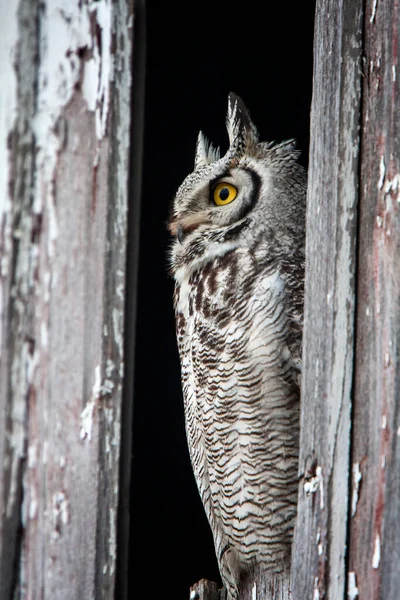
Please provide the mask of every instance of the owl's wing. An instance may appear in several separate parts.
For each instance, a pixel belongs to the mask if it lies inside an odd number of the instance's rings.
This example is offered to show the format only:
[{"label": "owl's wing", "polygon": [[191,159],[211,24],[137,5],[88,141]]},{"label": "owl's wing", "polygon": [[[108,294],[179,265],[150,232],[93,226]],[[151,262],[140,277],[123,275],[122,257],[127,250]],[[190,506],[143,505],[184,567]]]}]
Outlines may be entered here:
[{"label": "owl's wing", "polygon": [[[243,285],[229,304],[220,307],[218,315],[212,318],[199,311],[194,315],[194,325],[186,355],[185,394],[187,406],[188,438],[192,446],[192,462],[209,521],[224,531],[232,531],[233,514],[240,528],[237,513],[238,497],[243,500],[244,489],[256,474],[263,471],[267,462],[264,439],[266,427],[275,427],[273,420],[268,426],[269,413],[265,406],[269,401],[284,405],[287,401],[287,413],[291,414],[293,403],[299,395],[297,362],[301,351],[301,323],[297,317],[302,311],[302,284],[298,282],[297,273],[284,266],[282,270],[275,270],[257,278],[252,285]],[[280,460],[282,449],[277,449],[276,460]],[[291,461],[291,447],[286,458]],[[297,408],[292,419],[297,420]]]},{"label": "owl's wing", "polygon": [[300,388],[301,372],[302,346],[302,338],[304,311],[304,280],[305,258],[304,252],[300,249],[280,262],[280,274],[285,283],[287,291],[287,301],[288,329],[286,342],[290,351],[295,369],[293,377],[297,382]]},{"label": "owl's wing", "polygon": [[186,435],[191,462],[198,490],[214,537],[217,530],[218,516],[215,511],[215,505],[211,496],[209,465],[209,455],[207,451],[206,438],[201,408],[205,399],[198,376],[202,369],[196,356],[202,356],[202,351],[200,350],[198,336],[178,335],[178,345],[181,363],[181,377],[184,402]]}]

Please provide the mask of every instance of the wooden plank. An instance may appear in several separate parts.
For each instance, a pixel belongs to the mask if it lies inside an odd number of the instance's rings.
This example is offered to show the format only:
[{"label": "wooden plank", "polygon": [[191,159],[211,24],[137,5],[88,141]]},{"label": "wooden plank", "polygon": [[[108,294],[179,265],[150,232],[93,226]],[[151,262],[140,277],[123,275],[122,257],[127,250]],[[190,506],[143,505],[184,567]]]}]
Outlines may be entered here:
[{"label": "wooden plank", "polygon": [[358,474],[353,483],[353,506],[350,535],[350,570],[361,599],[366,600],[398,600],[400,592],[400,428],[400,259],[400,145],[399,128],[400,120],[398,40],[400,24],[400,9],[397,1],[393,0],[366,1],[364,21],[365,36],[362,122],[361,127],[362,149],[360,203],[356,365],[354,410],[353,473]]},{"label": "wooden plank", "polygon": [[225,600],[225,594],[224,590],[220,590],[218,584],[214,582],[203,579],[190,587],[190,600]]},{"label": "wooden plank", "polygon": [[[2,379],[1,405],[7,407],[7,436],[1,454],[2,468],[9,471],[0,497],[3,526],[9,530],[8,536],[1,536],[2,567],[7,575],[3,590],[20,594],[20,598],[65,598],[65,589],[70,599],[114,598],[120,421],[123,366],[124,286],[125,278],[127,185],[129,163],[132,6],[130,0],[113,3],[104,0],[91,4],[50,0],[38,3],[23,0],[11,3],[18,19],[8,66],[17,84],[15,118],[9,129],[8,205],[12,207],[10,243],[0,249],[8,263],[7,282],[3,296],[1,373],[11,371],[11,377]],[[15,563],[7,574],[6,546],[7,540],[13,538]],[[27,57],[33,74],[25,81]],[[5,522],[9,503],[14,520]]]},{"label": "wooden plank", "polygon": [[[30,210],[33,161],[33,133],[29,125],[34,115],[37,44],[37,1],[19,3],[15,2],[1,3],[2,42],[0,46],[0,67],[2,82],[2,89],[0,105],[0,139],[1,149],[0,174],[0,417],[0,598],[11,598],[17,576],[15,566],[20,550],[20,526],[23,470],[26,456],[26,437],[27,383],[25,375],[28,368],[32,337],[27,317],[31,312],[26,268],[24,284],[17,280],[16,265],[18,253],[23,252],[30,243],[24,230],[23,214]],[[14,63],[18,51],[18,73]],[[17,356],[22,357],[18,365]],[[32,234],[35,225],[32,220]]]},{"label": "wooden plank", "polygon": [[293,600],[290,591],[290,572],[289,568],[280,573],[271,575],[261,572],[255,572],[252,578],[245,582],[240,589],[240,600]]},{"label": "wooden plank", "polygon": [[355,249],[359,143],[358,132],[360,110],[361,24],[362,0],[320,0],[317,4],[315,30],[314,65],[314,84],[311,117],[311,135],[307,221],[305,310],[301,420],[299,502],[292,563],[293,599],[329,598],[339,600],[344,598],[346,586],[346,537],[348,504],[351,400],[353,361],[356,253]]},{"label": "wooden plank", "polygon": [[128,181],[128,228],[125,301],[126,311],[125,317],[124,362],[125,362],[121,420],[120,481],[118,513],[116,585],[115,598],[129,599],[132,567],[132,555],[130,547],[131,481],[132,446],[135,351],[136,341],[135,337],[136,325],[138,281],[138,265],[140,226],[140,214],[145,107],[146,24],[145,0],[134,0],[133,38],[134,42],[134,52],[132,64],[132,115],[130,149],[130,165]]}]

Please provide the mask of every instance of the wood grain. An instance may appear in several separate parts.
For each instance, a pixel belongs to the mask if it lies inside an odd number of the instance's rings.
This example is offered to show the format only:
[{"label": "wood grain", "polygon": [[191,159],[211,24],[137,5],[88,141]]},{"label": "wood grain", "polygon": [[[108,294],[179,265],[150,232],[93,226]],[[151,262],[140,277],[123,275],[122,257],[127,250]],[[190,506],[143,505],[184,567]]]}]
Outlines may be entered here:
[{"label": "wood grain", "polygon": [[356,364],[354,399],[353,452],[352,461],[361,478],[357,488],[353,487],[353,494],[357,491],[350,531],[350,569],[354,576],[361,600],[398,600],[400,592],[400,428],[400,213],[400,140],[399,136],[400,114],[398,42],[400,22],[400,8],[395,0],[367,1],[364,22],[365,39],[363,73],[363,106],[361,128],[362,149],[359,222]]},{"label": "wood grain", "polygon": [[362,43],[362,2],[358,0],[327,0],[317,2],[315,29],[313,94],[311,116],[311,135],[307,219],[305,310],[301,415],[300,470],[298,513],[292,563],[293,599],[298,600],[318,598],[343,599],[346,587],[346,560],[351,414],[351,400],[353,368],[358,177],[360,100],[361,95],[360,76]]},{"label": "wood grain", "polygon": [[0,359],[1,385],[2,425],[0,458],[5,475],[0,494],[1,531],[0,535],[1,597],[68,599],[114,599],[122,381],[123,377],[124,293],[127,227],[127,187],[129,162],[132,34],[132,4],[129,0],[89,5],[74,0],[58,10],[54,2],[32,2],[25,0],[10,3],[15,12],[14,34],[3,61],[16,83],[15,120],[5,122],[9,129],[7,145],[1,149],[8,155],[7,190],[9,195],[1,221],[2,345]]}]

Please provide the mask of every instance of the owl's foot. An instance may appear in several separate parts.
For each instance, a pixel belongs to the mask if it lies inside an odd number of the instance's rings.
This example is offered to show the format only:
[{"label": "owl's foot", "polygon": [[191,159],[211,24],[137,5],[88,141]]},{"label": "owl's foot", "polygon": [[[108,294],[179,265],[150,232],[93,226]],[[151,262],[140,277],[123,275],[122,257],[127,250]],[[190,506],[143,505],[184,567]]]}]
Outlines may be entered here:
[{"label": "owl's foot", "polygon": [[[238,584],[239,576],[238,567],[235,554],[227,543],[227,546],[223,549],[219,558],[219,565],[221,577],[226,591],[226,600],[238,600],[239,594]],[[223,600],[224,596],[220,599]]]}]

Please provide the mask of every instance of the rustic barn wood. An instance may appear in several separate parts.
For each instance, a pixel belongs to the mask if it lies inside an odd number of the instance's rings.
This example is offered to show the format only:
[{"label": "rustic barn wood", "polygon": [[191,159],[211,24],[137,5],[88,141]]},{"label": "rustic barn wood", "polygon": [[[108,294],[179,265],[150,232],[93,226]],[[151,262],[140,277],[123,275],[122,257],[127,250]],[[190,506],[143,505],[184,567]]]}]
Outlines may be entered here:
[{"label": "rustic barn wood", "polygon": [[114,597],[121,401],[123,358],[127,193],[129,157],[132,35],[132,1],[125,0],[84,3],[77,0],[14,0],[1,5],[2,33],[0,56],[3,95],[0,110],[0,140],[2,157],[0,171],[0,412],[0,598],[109,599]]},{"label": "rustic barn wood", "polygon": [[400,596],[400,248],[400,105],[398,42],[400,27],[400,7],[396,0],[370,1],[365,4],[364,25],[363,103],[361,126],[361,148],[358,278],[357,284],[357,324],[352,463],[354,499],[350,524],[350,572],[362,600],[397,600]]},{"label": "rustic barn wood", "polygon": [[225,595],[224,590],[220,589],[217,583],[203,579],[202,579],[190,588],[190,600],[225,600]]},{"label": "rustic barn wood", "polygon": [[265,575],[264,573],[255,573],[252,578],[245,581],[240,590],[240,600],[292,600],[290,588],[290,570],[288,569],[272,576]]},{"label": "rustic barn wood", "polygon": [[301,422],[299,502],[292,566],[294,600],[309,600],[316,598],[344,599],[346,587],[346,552],[349,491],[349,470],[354,333],[359,138],[361,84],[362,0],[325,0],[317,2],[315,26],[314,65],[307,219],[306,276]]}]

